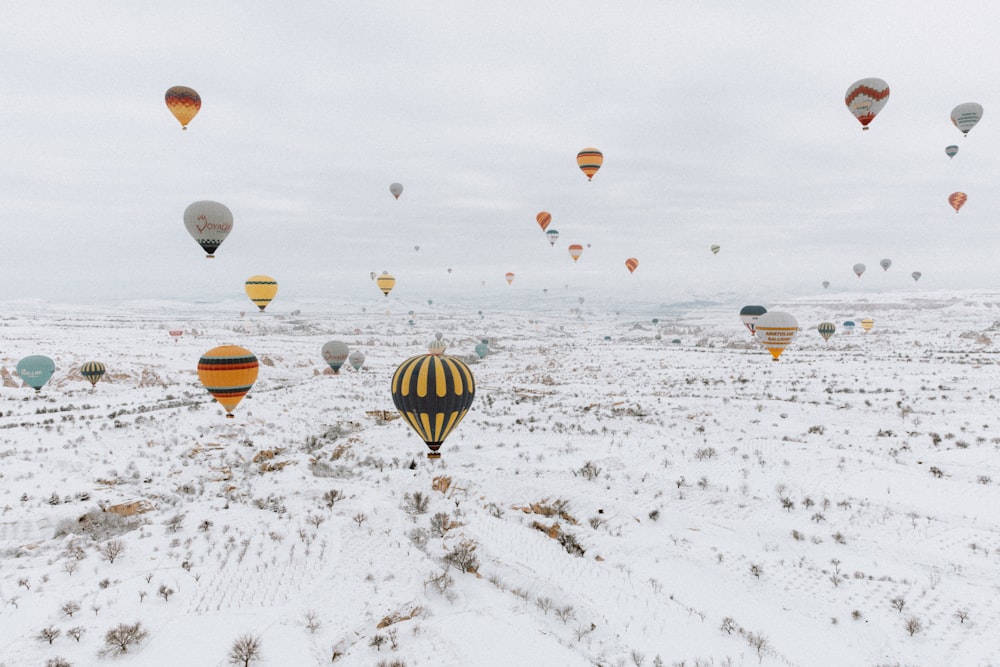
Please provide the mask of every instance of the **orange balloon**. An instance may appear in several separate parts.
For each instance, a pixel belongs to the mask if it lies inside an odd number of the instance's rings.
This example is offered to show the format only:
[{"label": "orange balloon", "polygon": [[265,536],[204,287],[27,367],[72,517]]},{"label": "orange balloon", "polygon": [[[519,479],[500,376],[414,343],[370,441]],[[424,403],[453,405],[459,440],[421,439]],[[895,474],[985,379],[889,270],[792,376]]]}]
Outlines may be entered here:
[{"label": "orange balloon", "polygon": [[579,151],[577,157],[577,162],[579,167],[590,181],[603,164],[603,155],[601,151],[596,148],[590,148],[585,148]]},{"label": "orange balloon", "polygon": [[966,203],[967,199],[967,195],[962,192],[954,192],[947,198],[950,204],[954,209],[957,214],[960,208]]},{"label": "orange balloon", "polygon": [[509,272],[505,274],[505,278],[509,285],[510,284],[511,284],[515,276],[515,274],[511,272]]},{"label": "orange balloon", "polygon": [[551,221],[551,214],[546,211],[540,211],[536,216],[536,220],[543,231],[545,231],[549,225]]},{"label": "orange balloon", "polygon": [[583,250],[583,246],[579,244],[571,244],[568,248],[569,253],[573,260],[577,261],[582,254]]},{"label": "orange balloon", "polygon": [[626,267],[630,273],[634,273],[634,272],[638,265],[638,260],[635,258],[628,258],[625,262]]}]

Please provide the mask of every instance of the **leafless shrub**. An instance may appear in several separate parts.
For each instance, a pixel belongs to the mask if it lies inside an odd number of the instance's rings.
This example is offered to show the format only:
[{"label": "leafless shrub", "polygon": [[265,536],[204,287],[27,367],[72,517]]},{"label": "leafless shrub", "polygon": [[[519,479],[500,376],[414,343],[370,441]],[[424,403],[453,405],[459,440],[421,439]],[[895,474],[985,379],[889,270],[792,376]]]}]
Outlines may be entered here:
[{"label": "leafless shrub", "polygon": [[968,618],[968,614],[967,610],[963,609],[957,609],[954,615],[960,622],[962,625]]},{"label": "leafless shrub", "polygon": [[369,641],[369,646],[375,647],[379,652],[382,645],[386,644],[387,638],[383,635],[379,634],[375,634]]},{"label": "leafless shrub", "polygon": [[426,546],[429,536],[426,529],[417,527],[413,529],[408,535],[409,538],[414,545],[419,549],[423,550]]},{"label": "leafless shrub", "polygon": [[360,512],[355,515],[352,518],[357,524],[360,529],[361,525],[369,518],[363,513]]},{"label": "leafless shrub", "polygon": [[424,582],[424,585],[431,584],[440,594],[448,594],[454,583],[454,579],[449,575],[447,568],[439,573],[432,574],[429,579]]},{"label": "leafless shrub", "polygon": [[555,612],[557,617],[565,624],[570,620],[575,617],[575,612],[573,606],[567,604],[567,606],[556,608]]},{"label": "leafless shrub", "polygon": [[72,667],[72,665],[69,661],[64,658],[60,657],[52,658],[46,660],[45,667]]},{"label": "leafless shrub", "polygon": [[890,599],[890,603],[900,614],[906,605],[906,602],[904,598],[900,596]]},{"label": "leafless shrub", "polygon": [[327,491],[323,494],[322,499],[328,509],[332,509],[338,501],[343,499],[345,496],[342,491],[336,489],[332,489]]},{"label": "leafless shrub", "polygon": [[738,630],[739,626],[732,617],[725,617],[720,625],[720,629],[728,634],[732,634],[734,631]]},{"label": "leafless shrub", "polygon": [[578,475],[583,477],[589,481],[598,477],[602,470],[591,461],[587,461],[580,469],[574,471],[574,476]]},{"label": "leafless shrub", "polygon": [[417,492],[404,494],[403,503],[403,508],[405,512],[411,515],[423,514],[428,511],[430,497],[419,491],[415,491]]},{"label": "leafless shrub", "polygon": [[475,553],[477,546],[476,542],[470,539],[465,539],[460,542],[449,552],[445,555],[444,559],[446,563],[453,565],[462,572],[477,572],[479,565],[478,557]]},{"label": "leafless shrub", "polygon": [[111,563],[113,564],[118,557],[123,553],[126,547],[125,543],[120,540],[114,539],[104,543],[100,549],[100,554]]},{"label": "leafless shrub", "polygon": [[258,635],[244,634],[235,639],[230,649],[228,656],[228,660],[230,664],[248,667],[251,661],[258,660],[262,658],[261,645],[261,640]]},{"label": "leafless shrub", "polygon": [[629,653],[635,667],[642,667],[645,660],[645,655],[640,652],[636,650],[633,650]]},{"label": "leafless shrub", "polygon": [[315,515],[311,514],[307,516],[306,521],[315,528],[319,528],[321,524],[325,521],[325,518],[320,515]]},{"label": "leafless shrub", "polygon": [[53,626],[49,626],[39,631],[35,638],[40,641],[44,641],[51,645],[56,638],[61,634],[61,631]]},{"label": "leafless shrub", "polygon": [[315,633],[320,628],[321,624],[319,620],[317,612],[313,610],[309,610],[304,613],[304,618],[306,626],[310,633]]},{"label": "leafless shrub", "polygon": [[117,655],[127,653],[130,648],[138,645],[148,637],[148,631],[143,628],[140,622],[132,624],[121,623],[106,632],[104,642],[105,646],[100,653],[103,655]]},{"label": "leafless shrub", "polygon": [[158,589],[157,594],[158,596],[163,597],[164,601],[169,601],[170,596],[173,595],[175,591],[171,588],[170,588],[165,584],[161,584]]},{"label": "leafless shrub", "polygon": [[694,455],[697,460],[702,460],[715,458],[718,455],[715,449],[711,447],[707,447],[705,448],[700,448],[695,451]]},{"label": "leafless shrub", "polygon": [[430,522],[430,533],[435,537],[443,538],[451,526],[451,521],[449,515],[443,512],[438,512],[431,517]]},{"label": "leafless shrub", "polygon": [[914,616],[907,619],[904,626],[907,632],[911,636],[913,636],[919,632],[922,631],[923,627],[921,622],[918,618]]},{"label": "leafless shrub", "polygon": [[537,597],[536,600],[536,605],[544,612],[545,616],[551,608],[553,604],[552,599],[547,597]]},{"label": "leafless shrub", "polygon": [[79,642],[82,635],[85,631],[83,627],[79,626],[75,626],[67,630],[67,636],[72,637],[75,641]]},{"label": "leafless shrub", "polygon": [[167,532],[172,533],[179,532],[181,528],[186,515],[183,513],[179,513],[172,516],[165,524]]}]

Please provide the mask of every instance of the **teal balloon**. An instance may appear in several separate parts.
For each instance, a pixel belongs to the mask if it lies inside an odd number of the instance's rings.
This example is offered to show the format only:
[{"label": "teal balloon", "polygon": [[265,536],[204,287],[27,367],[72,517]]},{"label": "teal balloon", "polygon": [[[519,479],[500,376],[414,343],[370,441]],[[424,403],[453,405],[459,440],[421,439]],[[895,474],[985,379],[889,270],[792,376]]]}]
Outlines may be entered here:
[{"label": "teal balloon", "polygon": [[484,358],[488,353],[488,345],[484,342],[485,343],[480,343],[475,346],[475,351],[480,359]]},{"label": "teal balloon", "polygon": [[16,368],[18,376],[28,385],[32,387],[38,393],[55,372],[55,365],[52,359],[43,355],[33,355],[24,358],[19,361]]}]

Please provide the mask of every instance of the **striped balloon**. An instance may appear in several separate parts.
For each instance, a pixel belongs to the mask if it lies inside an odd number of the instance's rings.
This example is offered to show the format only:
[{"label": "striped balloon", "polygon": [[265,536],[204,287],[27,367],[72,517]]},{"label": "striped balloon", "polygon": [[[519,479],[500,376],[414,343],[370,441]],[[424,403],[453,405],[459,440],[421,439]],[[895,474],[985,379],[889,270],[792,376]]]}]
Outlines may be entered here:
[{"label": "striped balloon", "polygon": [[863,330],[867,333],[873,328],[874,322],[873,318],[865,318],[861,320],[861,326]]},{"label": "striped balloon", "polygon": [[634,272],[638,265],[638,260],[635,258],[628,258],[625,262],[626,267],[630,273],[634,273]]},{"label": "striped balloon", "polygon": [[868,126],[885,105],[889,97],[890,91],[888,83],[879,78],[867,78],[855,82],[848,89],[845,95],[845,102],[849,110],[862,125],[862,130],[869,130]]},{"label": "striped balloon", "polygon": [[509,272],[505,274],[505,278],[508,284],[511,285],[515,277],[515,273]]},{"label": "striped balloon", "polygon": [[795,318],[789,313],[777,311],[770,311],[761,315],[758,319],[755,326],[755,334],[762,344],[772,355],[773,361],[777,361],[781,355],[798,331],[798,324]]},{"label": "striped balloon", "polygon": [[826,321],[819,324],[817,328],[819,333],[825,341],[828,341],[833,334],[834,334],[836,330],[836,326],[831,322]]},{"label": "striped balloon", "polygon": [[245,281],[245,290],[247,295],[262,313],[277,294],[278,286],[274,278],[264,275],[253,275]]},{"label": "striped balloon", "polygon": [[450,433],[463,419],[472,403],[475,395],[475,381],[469,368],[460,360],[443,354],[445,347],[441,341],[435,341],[431,344],[429,353],[412,357],[403,362],[394,373],[391,384],[393,404],[430,450],[428,458],[440,458],[439,448]]},{"label": "striped balloon", "polygon": [[201,99],[198,93],[194,89],[184,86],[173,86],[166,91],[165,96],[165,102],[167,107],[170,111],[181,124],[183,130],[187,130],[187,125],[199,111],[201,107]]},{"label": "striped balloon", "polygon": [[967,200],[967,195],[962,192],[953,192],[948,198],[949,203],[954,209],[957,214]]},{"label": "striped balloon", "polygon": [[582,254],[583,246],[579,244],[571,244],[568,248],[569,253],[574,262],[576,262]]},{"label": "striped balloon", "polygon": [[203,385],[227,411],[226,418],[233,418],[232,411],[250,390],[257,378],[259,365],[256,356],[245,348],[233,345],[222,345],[208,351],[198,361],[198,375]]},{"label": "striped balloon", "polygon": [[106,370],[103,363],[92,361],[90,361],[83,364],[80,371],[82,376],[91,383],[93,388],[96,384],[105,374]]},{"label": "striped balloon", "polygon": [[536,216],[536,220],[539,225],[544,232],[549,225],[551,221],[552,217],[550,213],[546,211],[540,211]]},{"label": "striped balloon", "polygon": [[545,232],[547,238],[550,244],[550,246],[554,246],[555,242],[559,239],[559,232],[554,229],[550,229]]},{"label": "striped balloon", "polygon": [[577,163],[579,167],[588,178],[588,182],[593,176],[603,164],[603,155],[601,151],[596,148],[585,148],[579,151],[577,157]]},{"label": "striped balloon", "polygon": [[389,293],[393,288],[395,283],[395,278],[391,275],[384,271],[377,279],[376,282],[379,289],[383,292],[386,297],[388,297]]}]

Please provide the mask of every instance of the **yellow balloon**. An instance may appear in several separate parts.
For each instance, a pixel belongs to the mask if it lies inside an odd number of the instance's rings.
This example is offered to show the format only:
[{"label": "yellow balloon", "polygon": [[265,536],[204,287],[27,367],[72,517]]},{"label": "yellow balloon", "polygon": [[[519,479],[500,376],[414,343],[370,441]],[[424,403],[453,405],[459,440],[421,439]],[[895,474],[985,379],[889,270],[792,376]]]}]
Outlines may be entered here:
[{"label": "yellow balloon", "polygon": [[245,283],[245,290],[247,295],[260,310],[264,311],[265,309],[277,294],[278,285],[274,278],[264,275],[254,275],[247,279]]},{"label": "yellow balloon", "polygon": [[376,282],[379,289],[383,292],[386,297],[388,297],[389,293],[393,288],[395,283],[395,278],[387,272],[384,272],[377,278]]}]

